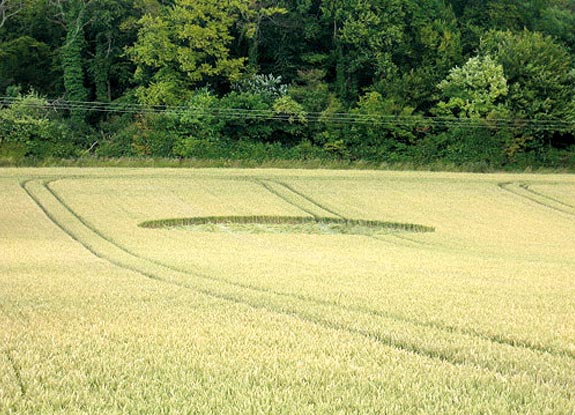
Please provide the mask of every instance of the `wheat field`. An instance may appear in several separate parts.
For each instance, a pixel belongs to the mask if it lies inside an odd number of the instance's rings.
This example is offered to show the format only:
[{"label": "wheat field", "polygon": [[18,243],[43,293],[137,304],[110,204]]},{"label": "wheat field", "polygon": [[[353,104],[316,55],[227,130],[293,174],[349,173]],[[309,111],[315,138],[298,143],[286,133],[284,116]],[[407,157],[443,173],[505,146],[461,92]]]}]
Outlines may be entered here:
[{"label": "wheat field", "polygon": [[575,176],[561,175],[297,170],[155,169],[0,169],[0,414],[190,414],[194,413],[329,414],[575,414]]}]

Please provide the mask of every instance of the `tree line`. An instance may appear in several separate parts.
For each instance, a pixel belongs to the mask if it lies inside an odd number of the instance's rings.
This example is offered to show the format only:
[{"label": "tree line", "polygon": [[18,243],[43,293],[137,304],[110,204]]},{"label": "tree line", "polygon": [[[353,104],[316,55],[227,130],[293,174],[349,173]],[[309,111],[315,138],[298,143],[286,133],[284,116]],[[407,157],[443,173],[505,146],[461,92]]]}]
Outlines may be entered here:
[{"label": "tree line", "polygon": [[89,154],[104,157],[134,156],[256,159],[279,158],[329,158],[366,161],[430,163],[436,160],[457,164],[472,163],[495,167],[516,166],[575,167],[575,0],[100,0],[0,0],[0,157],[76,157]]}]

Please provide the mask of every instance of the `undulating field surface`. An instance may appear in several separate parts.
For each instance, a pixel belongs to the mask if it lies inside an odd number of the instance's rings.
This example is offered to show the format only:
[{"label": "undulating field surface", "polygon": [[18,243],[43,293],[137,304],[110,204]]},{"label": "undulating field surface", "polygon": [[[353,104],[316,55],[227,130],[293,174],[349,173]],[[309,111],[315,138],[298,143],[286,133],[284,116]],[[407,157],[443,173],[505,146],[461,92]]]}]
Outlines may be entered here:
[{"label": "undulating field surface", "polygon": [[531,414],[575,414],[575,176],[562,175],[486,175],[425,173],[243,170],[0,169],[0,413],[224,413]]}]

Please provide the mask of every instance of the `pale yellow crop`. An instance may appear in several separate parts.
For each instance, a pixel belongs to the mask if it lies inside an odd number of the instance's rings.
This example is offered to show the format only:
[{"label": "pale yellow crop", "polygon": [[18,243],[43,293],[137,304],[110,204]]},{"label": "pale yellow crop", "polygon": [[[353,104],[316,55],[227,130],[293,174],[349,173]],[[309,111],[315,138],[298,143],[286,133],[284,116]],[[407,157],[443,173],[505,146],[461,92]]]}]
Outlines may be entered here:
[{"label": "pale yellow crop", "polygon": [[276,170],[0,169],[0,414],[87,413],[344,413],[429,414],[433,413],[568,414],[575,413],[575,177],[567,175],[488,175],[437,173]]}]

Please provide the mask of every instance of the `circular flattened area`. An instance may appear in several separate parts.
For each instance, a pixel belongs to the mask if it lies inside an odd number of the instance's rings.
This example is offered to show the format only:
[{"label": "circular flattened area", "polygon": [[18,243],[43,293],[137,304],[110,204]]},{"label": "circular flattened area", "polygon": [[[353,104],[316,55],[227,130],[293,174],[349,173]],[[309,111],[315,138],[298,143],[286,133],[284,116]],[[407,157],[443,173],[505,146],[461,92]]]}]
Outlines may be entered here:
[{"label": "circular flattened area", "polygon": [[232,233],[257,234],[263,233],[310,234],[331,235],[335,234],[356,235],[372,235],[385,234],[393,231],[398,232],[434,232],[434,227],[416,224],[354,219],[333,218],[327,217],[320,218],[308,217],[264,216],[214,216],[212,217],[199,217],[166,219],[141,222],[140,227],[153,229],[164,228],[172,228],[183,229],[195,232],[209,232]]}]

